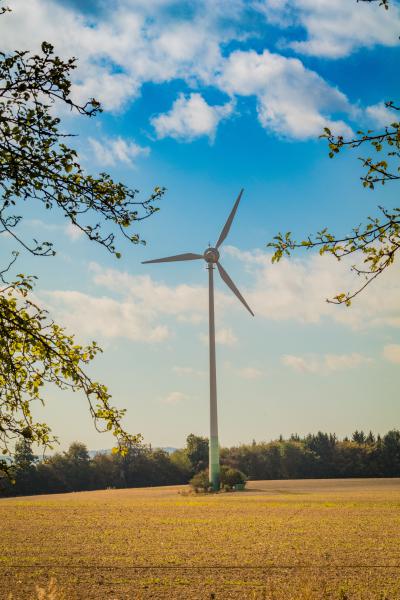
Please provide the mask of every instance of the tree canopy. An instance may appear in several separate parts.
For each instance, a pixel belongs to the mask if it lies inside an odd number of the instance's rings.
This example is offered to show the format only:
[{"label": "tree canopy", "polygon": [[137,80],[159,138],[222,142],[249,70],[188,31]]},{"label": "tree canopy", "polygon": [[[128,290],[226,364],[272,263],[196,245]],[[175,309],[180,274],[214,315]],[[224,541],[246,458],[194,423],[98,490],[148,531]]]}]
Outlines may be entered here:
[{"label": "tree canopy", "polygon": [[[56,454],[40,461],[33,454],[30,441],[24,440],[18,444],[11,470],[15,485],[5,480],[0,488],[0,493],[8,495],[21,495],[98,489],[184,484],[195,476],[195,487],[209,487],[208,475],[204,469],[206,464],[193,455],[193,444],[200,446],[205,439],[190,434],[187,438],[185,447],[169,454],[161,449],[153,449],[143,444],[132,445],[125,456],[103,452],[91,456],[84,444],[75,441],[66,452]],[[400,431],[394,429],[382,436],[355,430],[351,439],[339,440],[336,435],[320,432],[303,436],[296,435],[268,442],[255,442],[228,448],[221,448],[222,478],[224,483],[231,485],[243,481],[243,473],[250,479],[278,479],[354,477],[400,477]]]},{"label": "tree canopy", "polygon": [[[45,211],[57,210],[88,238],[119,258],[121,254],[117,247],[117,239],[127,239],[131,244],[145,243],[132,227],[158,210],[157,203],[165,191],[158,186],[146,200],[137,199],[138,191],[112,179],[106,172],[95,177],[87,173],[80,164],[77,152],[66,143],[73,136],[63,131],[59,114],[66,107],[80,116],[93,117],[101,111],[100,104],[93,98],[83,105],[74,101],[71,95],[71,74],[78,64],[75,58],[64,60],[56,55],[51,44],[43,42],[39,54],[18,50],[12,53],[0,52],[0,235],[13,239],[19,248],[36,256],[52,257],[56,251],[52,241],[27,240],[20,232],[25,206],[33,204]],[[117,439],[116,448],[121,449],[137,442],[140,436],[128,434],[120,425],[124,411],[113,406],[106,386],[93,380],[86,372],[85,367],[101,350],[95,341],[85,347],[79,344],[32,299],[32,290],[37,277],[21,273],[14,275],[19,252],[16,248],[7,263],[0,267],[0,452],[11,454],[13,441],[22,438],[43,446],[50,446],[56,440],[47,424],[38,422],[32,416],[31,407],[33,402],[44,402],[43,387],[50,382],[59,388],[83,392],[89,403],[89,409],[98,429],[111,431]],[[1,461],[0,468],[7,472],[7,462]],[[4,14],[8,9],[2,8],[0,14]]]}]

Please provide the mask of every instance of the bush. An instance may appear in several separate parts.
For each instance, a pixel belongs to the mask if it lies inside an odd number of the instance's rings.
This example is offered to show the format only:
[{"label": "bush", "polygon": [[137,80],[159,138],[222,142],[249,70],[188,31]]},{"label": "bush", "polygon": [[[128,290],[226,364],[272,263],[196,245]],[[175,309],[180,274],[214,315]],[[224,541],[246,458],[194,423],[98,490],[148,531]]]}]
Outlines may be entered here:
[{"label": "bush", "polygon": [[239,484],[240,485],[245,485],[247,479],[245,474],[239,470],[231,467],[223,466],[221,468],[221,485],[226,489],[227,487],[231,489],[235,486]]},{"label": "bush", "polygon": [[[244,473],[237,469],[223,465],[221,468],[220,478],[221,476],[221,488],[226,491],[230,491],[236,486],[244,486],[247,479]],[[212,487],[209,480],[209,474],[208,470],[203,470],[195,475],[189,482],[191,486],[196,492],[201,491],[206,492],[211,491]]]},{"label": "bush", "polygon": [[208,491],[212,488],[209,479],[209,475],[208,470],[203,470],[196,474],[189,482],[192,487],[195,491]]}]

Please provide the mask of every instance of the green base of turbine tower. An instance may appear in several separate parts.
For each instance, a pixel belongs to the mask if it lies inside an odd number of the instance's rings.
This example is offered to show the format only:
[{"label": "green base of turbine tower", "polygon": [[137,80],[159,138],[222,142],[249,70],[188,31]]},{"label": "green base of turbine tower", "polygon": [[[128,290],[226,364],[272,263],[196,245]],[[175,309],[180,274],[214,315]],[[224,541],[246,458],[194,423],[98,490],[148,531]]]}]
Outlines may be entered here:
[{"label": "green base of turbine tower", "polygon": [[214,491],[218,491],[220,488],[220,472],[219,451],[219,447],[218,438],[211,437],[210,442],[209,465],[209,478],[211,486]]}]

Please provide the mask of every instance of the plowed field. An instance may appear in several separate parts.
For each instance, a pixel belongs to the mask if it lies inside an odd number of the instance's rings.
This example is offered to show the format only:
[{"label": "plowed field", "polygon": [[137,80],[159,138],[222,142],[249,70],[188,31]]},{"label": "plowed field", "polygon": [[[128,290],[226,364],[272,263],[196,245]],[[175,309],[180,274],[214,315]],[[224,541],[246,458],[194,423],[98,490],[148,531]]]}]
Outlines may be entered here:
[{"label": "plowed field", "polygon": [[188,495],[186,487],[171,487],[87,492],[0,500],[0,598],[18,600],[50,599],[55,600],[109,600],[161,598],[176,599],[206,599],[343,600],[400,600],[400,479],[382,480],[317,480],[249,482],[247,491],[214,495]]}]

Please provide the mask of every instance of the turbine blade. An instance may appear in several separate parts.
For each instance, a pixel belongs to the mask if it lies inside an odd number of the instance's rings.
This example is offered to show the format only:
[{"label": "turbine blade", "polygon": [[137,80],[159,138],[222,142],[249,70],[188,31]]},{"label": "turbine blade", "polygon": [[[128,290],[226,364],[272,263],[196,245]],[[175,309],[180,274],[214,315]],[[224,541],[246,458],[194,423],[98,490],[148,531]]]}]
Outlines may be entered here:
[{"label": "turbine blade", "polygon": [[223,242],[226,238],[228,234],[233,220],[240,201],[242,195],[244,190],[242,189],[240,192],[238,197],[228,218],[222,230],[218,240],[216,244],[216,248],[220,248],[219,247]]},{"label": "turbine blade", "polygon": [[199,254],[191,253],[185,253],[177,255],[162,258],[145,261],[142,261],[142,264],[159,263],[165,262],[184,261],[194,260],[203,258],[203,255]]},{"label": "turbine blade", "polygon": [[219,273],[221,277],[226,284],[237,297],[243,304],[245,306],[252,316],[254,316],[254,314],[241,294],[227,273],[219,262],[217,262],[217,267],[219,271]]}]

